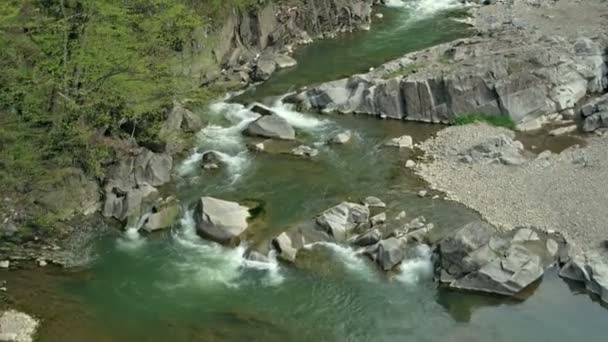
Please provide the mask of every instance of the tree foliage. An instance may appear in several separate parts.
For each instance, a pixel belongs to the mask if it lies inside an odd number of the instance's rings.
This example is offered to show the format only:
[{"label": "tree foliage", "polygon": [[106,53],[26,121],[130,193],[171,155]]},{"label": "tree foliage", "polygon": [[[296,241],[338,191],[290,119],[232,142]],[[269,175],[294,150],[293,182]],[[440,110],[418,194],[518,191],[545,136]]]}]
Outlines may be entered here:
[{"label": "tree foliage", "polygon": [[36,168],[73,165],[82,166],[88,173],[100,175],[101,163],[110,150],[102,143],[107,136],[135,137],[143,140],[153,138],[163,117],[164,110],[173,98],[192,90],[190,80],[180,78],[173,71],[174,56],[189,43],[189,36],[193,29],[203,24],[201,15],[196,13],[190,2],[177,0],[3,0],[0,4],[0,124],[0,176],[8,177],[10,172],[29,165],[32,177],[37,176]]}]

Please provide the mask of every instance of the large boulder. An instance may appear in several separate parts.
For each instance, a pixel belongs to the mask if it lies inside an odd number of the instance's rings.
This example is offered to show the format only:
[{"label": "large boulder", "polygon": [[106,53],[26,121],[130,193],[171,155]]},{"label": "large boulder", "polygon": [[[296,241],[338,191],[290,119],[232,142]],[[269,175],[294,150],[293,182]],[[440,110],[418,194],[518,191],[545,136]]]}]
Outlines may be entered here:
[{"label": "large boulder", "polygon": [[264,81],[268,79],[274,73],[277,68],[277,64],[275,60],[274,61],[274,56],[268,55],[264,55],[258,60],[256,66],[252,75],[252,80],[257,81]]},{"label": "large boulder", "polygon": [[248,228],[248,224],[247,220],[250,216],[249,209],[237,203],[209,197],[202,197],[197,203],[194,210],[194,215],[197,232],[203,237],[221,243],[228,243],[239,236]]},{"label": "large boulder", "polygon": [[437,275],[439,280],[447,284],[450,288],[510,296],[515,296],[541,278],[547,268],[558,261],[566,247],[565,240],[559,235],[542,232],[532,228],[523,228],[507,233],[499,233],[491,226],[482,222],[474,222],[466,225],[439,243],[437,263]]},{"label": "large boulder", "polygon": [[368,207],[359,204],[347,202],[344,202],[332,208],[327,210],[317,217],[316,221],[319,226],[338,241],[346,241],[353,230],[360,224],[367,223],[369,219],[370,212]]},{"label": "large boulder", "polygon": [[380,241],[378,245],[377,256],[376,260],[378,264],[384,271],[388,271],[393,269],[397,265],[401,263],[406,256],[406,251],[407,243],[406,239],[392,237],[388,239]]},{"label": "large boulder", "polygon": [[153,211],[144,221],[142,229],[148,232],[153,232],[162,230],[167,229],[173,226],[178,219],[181,212],[179,205],[177,201],[174,197],[170,197],[160,204],[158,208]]},{"label": "large boulder", "polygon": [[251,136],[267,138],[273,138],[287,140],[295,140],[295,131],[285,119],[275,114],[263,116],[250,124],[243,133]]},{"label": "large boulder", "polygon": [[331,242],[335,241],[330,235],[323,231],[316,229],[314,223],[307,222],[293,227],[282,233],[273,239],[271,243],[272,247],[276,250],[279,258],[290,263],[295,263],[298,251],[303,248],[318,242]]},{"label": "large boulder", "polygon": [[142,147],[134,155],[125,157],[111,167],[104,183],[104,201],[102,209],[103,216],[116,219],[122,222],[136,222],[153,208],[159,198],[156,187],[171,182],[172,157],[164,153],[155,153]]},{"label": "large boulder", "polygon": [[597,250],[574,256],[560,271],[561,277],[575,281],[584,283],[588,291],[597,295],[604,303],[608,303],[608,250],[601,251]]}]

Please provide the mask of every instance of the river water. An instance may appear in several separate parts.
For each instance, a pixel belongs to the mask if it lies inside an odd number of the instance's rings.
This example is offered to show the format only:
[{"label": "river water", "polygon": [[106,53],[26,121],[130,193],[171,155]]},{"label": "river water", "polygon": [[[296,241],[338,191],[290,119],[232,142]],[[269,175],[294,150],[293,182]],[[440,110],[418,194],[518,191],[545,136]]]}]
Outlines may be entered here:
[{"label": "river water", "polygon": [[[421,199],[415,194],[426,186],[403,167],[411,152],[382,147],[387,139],[409,133],[417,142],[430,136],[441,127],[376,119],[365,116],[323,116],[296,112],[276,99],[272,108],[297,128],[299,141],[318,148],[321,154],[313,160],[304,160],[282,154],[283,146],[276,147],[277,153],[252,154],[240,132],[255,116],[241,105],[218,102],[200,112],[210,124],[198,134],[197,145],[178,167],[178,195],[186,211],[172,231],[150,237],[128,234],[105,236],[94,243],[95,261],[77,271],[17,272],[10,284],[22,302],[16,304],[45,319],[40,335],[40,341],[429,341],[570,341],[580,338],[590,341],[604,341],[608,313],[581,289],[563,282],[552,272],[522,301],[450,292],[435,288],[429,250],[418,250],[418,258],[403,264],[397,272],[386,276],[352,248],[330,244],[315,245],[303,252],[296,268],[275,261],[255,262],[244,259],[245,246],[226,248],[200,239],[195,233],[188,204],[203,195],[238,201],[253,200],[263,204],[263,211],[247,234],[252,246],[343,201],[375,195],[388,203],[388,217],[393,217],[405,209],[410,219],[421,214],[443,231],[453,229],[477,217],[476,213],[458,205],[430,196]],[[299,67],[281,72],[243,98],[262,100],[265,96],[283,93],[293,87],[318,82],[361,71],[407,52],[466,35],[466,28],[449,19],[457,2],[423,0],[406,2],[391,0],[382,20],[375,22],[371,31],[354,33],[318,42],[298,51]],[[226,166],[221,171],[202,172],[199,165],[203,151],[217,150]],[[348,129],[354,133],[352,142],[342,146],[320,145],[335,133]]]}]

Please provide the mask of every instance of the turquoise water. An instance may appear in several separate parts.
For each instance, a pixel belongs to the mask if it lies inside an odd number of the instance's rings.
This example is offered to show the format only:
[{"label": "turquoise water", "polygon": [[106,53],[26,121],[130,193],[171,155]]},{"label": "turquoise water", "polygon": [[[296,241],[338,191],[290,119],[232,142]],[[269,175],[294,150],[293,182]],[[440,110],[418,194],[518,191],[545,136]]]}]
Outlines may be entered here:
[{"label": "turquoise water", "polygon": [[[258,245],[293,225],[309,220],[321,211],[345,200],[355,201],[372,194],[388,202],[388,216],[392,218],[405,209],[410,219],[422,214],[444,232],[477,218],[476,213],[431,195],[421,199],[415,194],[426,186],[403,166],[414,155],[382,146],[388,139],[410,133],[417,142],[427,138],[441,127],[384,120],[363,116],[324,116],[295,112],[279,102],[272,107],[297,129],[299,142],[319,149],[319,156],[309,161],[280,153],[285,147],[277,147],[277,153],[254,154],[245,147],[250,141],[239,132],[254,117],[240,105],[220,103],[200,111],[210,125],[199,133],[196,147],[178,167],[178,196],[185,209],[183,217],[170,232],[149,236],[124,236],[118,233],[103,237],[95,243],[96,261],[84,269],[62,274],[19,275],[32,297],[32,311],[49,318],[39,334],[42,341],[423,341],[570,341],[584,337],[585,341],[604,341],[608,313],[577,287],[571,287],[550,272],[525,302],[444,291],[431,280],[430,250],[418,250],[418,258],[403,264],[396,272],[386,275],[348,246],[316,245],[298,255],[297,268],[274,261],[259,263],[244,259],[245,246],[230,249],[202,240],[196,235],[188,208],[198,197],[206,195],[232,200],[253,200],[263,205],[263,211],[246,235],[249,244]],[[464,34],[464,27],[449,20],[444,11],[418,20],[422,14],[411,8],[390,8],[372,30],[314,43],[299,52],[299,68],[286,70],[249,95],[256,99],[287,91],[290,87],[313,83],[364,70],[407,51],[418,49]],[[199,165],[202,151],[219,151],[225,164],[222,170],[204,172]],[[335,147],[323,144],[330,136],[347,129],[354,133],[351,143]]]}]

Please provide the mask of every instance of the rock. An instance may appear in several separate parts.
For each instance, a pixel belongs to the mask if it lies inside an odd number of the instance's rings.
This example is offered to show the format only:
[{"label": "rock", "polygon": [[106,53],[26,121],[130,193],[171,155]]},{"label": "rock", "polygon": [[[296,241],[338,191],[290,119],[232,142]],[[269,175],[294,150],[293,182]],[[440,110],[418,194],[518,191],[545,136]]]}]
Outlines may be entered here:
[{"label": "rock", "polygon": [[248,135],[267,138],[274,138],[286,140],[295,140],[295,131],[286,120],[275,114],[264,116],[251,123],[247,128],[244,133]]},{"label": "rock", "polygon": [[604,303],[608,303],[608,255],[607,251],[589,251],[587,253],[573,257],[560,271],[560,276],[564,278],[585,283],[587,291],[598,295]]},{"label": "rock", "polygon": [[546,240],[546,248],[550,256],[554,257],[558,255],[559,250],[559,246],[558,243],[554,240],[550,238]]},{"label": "rock", "polygon": [[514,245],[508,250],[505,258],[501,260],[495,259],[484,265],[476,272],[469,273],[464,277],[453,282],[450,287],[465,290],[483,292],[512,296],[519,293],[533,283],[541,278],[544,272],[543,266],[539,256],[535,255],[526,248],[520,245]]},{"label": "rock", "polygon": [[405,255],[406,241],[404,240],[393,237],[388,239],[380,241],[378,245],[377,262],[383,271],[388,271],[393,269],[397,265],[405,258],[406,254]]},{"label": "rock", "polygon": [[442,240],[439,244],[440,258],[440,267],[456,278],[459,278],[480,268],[488,260],[478,260],[475,252],[479,250],[490,242],[494,229],[492,226],[484,222],[476,221],[463,226],[455,233]]},{"label": "rock", "polygon": [[[447,283],[452,288],[464,290],[490,293],[511,296],[516,295],[541,278],[545,269],[557,262],[566,247],[565,242],[558,234],[542,232],[531,228],[522,228],[514,232],[504,233],[499,233],[486,223],[480,222],[474,222],[465,226],[452,235],[441,241],[439,245],[438,274],[443,279],[453,279]],[[562,246],[555,239],[562,241]]]},{"label": "rock", "polygon": [[378,214],[372,217],[371,216],[370,222],[372,226],[372,227],[377,226],[386,222],[387,218],[387,217],[386,213],[380,213],[382,214]]},{"label": "rock", "polygon": [[352,133],[349,129],[345,131],[337,134],[329,140],[330,145],[331,144],[344,144],[348,143],[351,139],[352,135]]},{"label": "rock", "polygon": [[373,208],[386,208],[386,205],[383,201],[376,197],[372,196],[369,196],[362,200],[362,204],[368,207]]},{"label": "rock", "polygon": [[173,226],[178,219],[180,215],[181,211],[177,201],[174,197],[169,197],[160,205],[160,209],[156,210],[151,214],[146,219],[142,229],[148,232],[153,232],[169,228]]},{"label": "rock", "polygon": [[295,262],[299,250],[305,247],[318,242],[334,242],[333,238],[326,233],[317,229],[316,228],[314,223],[310,224],[304,224],[295,226],[275,237],[272,241],[272,246],[277,252],[279,258],[285,261],[293,263]]},{"label": "rock", "polygon": [[415,231],[423,228],[427,225],[425,216],[418,216],[411,221],[405,225],[403,230],[406,232]]},{"label": "rock", "polygon": [[388,143],[387,141],[386,146],[396,147],[401,148],[412,148],[413,146],[413,140],[411,136],[405,135],[404,136],[397,138],[391,139]]},{"label": "rock", "polygon": [[546,117],[542,116],[538,118],[529,119],[518,124],[517,123],[516,130],[523,132],[526,132],[540,130],[542,127],[546,122]]},{"label": "rock", "polygon": [[269,262],[269,258],[265,255],[251,248],[250,248],[245,251],[244,255],[245,259],[256,262],[260,262],[265,263]]},{"label": "rock", "polygon": [[57,173],[62,176],[45,190],[35,190],[35,203],[54,215],[59,220],[67,220],[72,218],[77,215],[83,215],[88,216],[98,211],[101,207],[101,193],[100,188],[97,182],[91,179],[87,178],[82,170],[75,168],[64,168]]},{"label": "rock", "polygon": [[570,126],[561,127],[550,131],[549,134],[549,135],[554,136],[560,136],[566,134],[572,133],[576,131],[577,130],[577,126],[575,125],[568,125]]},{"label": "rock", "polygon": [[264,142],[261,142],[257,143],[251,143],[247,145],[248,149],[253,152],[264,152],[266,148],[265,149],[265,144]]},{"label": "rock", "polygon": [[41,267],[46,267],[47,265],[47,261],[43,259],[39,259],[37,262],[38,266]]},{"label": "rock", "polygon": [[434,224],[430,223],[429,223],[420,228],[421,229],[410,230],[405,236],[408,241],[414,241],[420,243],[425,243],[429,240],[428,238],[428,234],[435,228]]},{"label": "rock", "polygon": [[608,128],[608,110],[601,112],[595,113],[585,118],[582,129],[587,133],[595,131],[601,128]]},{"label": "rock", "polygon": [[293,58],[289,56],[285,55],[279,55],[274,58],[276,65],[279,69],[282,69],[296,66],[297,65],[297,61]]},{"label": "rock", "polygon": [[0,269],[9,269],[10,267],[10,261],[8,260],[3,260],[1,261],[0,262]]},{"label": "rock", "polygon": [[[599,44],[592,41],[589,48],[581,48],[577,54],[575,45],[585,46],[585,44],[538,35],[527,34],[528,30],[517,31],[509,29],[495,32],[491,35],[467,38],[411,53],[389,62],[367,73],[320,84],[297,94],[303,107],[325,112],[336,111],[343,113],[364,113],[376,116],[435,123],[451,123],[455,118],[471,113],[483,113],[496,116],[507,116],[517,124],[528,118],[572,109],[588,94],[599,93],[605,89],[606,83],[605,57]],[[517,27],[527,27],[526,23],[516,18],[509,23]],[[444,63],[447,58],[449,67]]]},{"label": "rock", "polygon": [[516,231],[516,233],[512,239],[512,242],[520,242],[535,241],[539,241],[540,239],[537,233],[534,231],[528,228],[522,228]]},{"label": "rock", "polygon": [[201,160],[201,167],[206,170],[217,169],[223,164],[223,162],[219,153],[215,151],[208,151],[203,153]]},{"label": "rock", "polygon": [[251,77],[253,81],[264,81],[270,78],[271,74],[274,73],[277,68],[277,64],[273,57],[274,56],[262,56],[258,61]]},{"label": "rock", "polygon": [[241,234],[248,228],[248,224],[247,220],[250,216],[248,208],[237,203],[222,200],[210,197],[202,197],[196,205],[194,213],[197,231],[202,237],[221,243],[227,243]]},{"label": "rock", "polygon": [[32,342],[35,334],[39,325],[39,321],[32,317],[24,313],[12,310],[1,312],[0,319],[0,340],[4,341],[19,342]]},{"label": "rock", "polygon": [[305,145],[300,145],[292,150],[291,153],[292,154],[296,156],[302,157],[306,157],[310,158],[315,157],[320,153],[317,149],[314,149]]},{"label": "rock", "polygon": [[407,169],[408,168],[413,168],[417,165],[416,164],[413,160],[408,160],[405,165]]},{"label": "rock", "polygon": [[334,237],[336,241],[346,241],[350,233],[360,224],[368,221],[370,213],[369,208],[365,206],[353,203],[344,202],[332,208],[327,210],[317,217],[316,221],[319,226],[329,234]]},{"label": "rock", "polygon": [[161,135],[163,130],[178,131],[180,130],[186,133],[194,133],[199,131],[203,127],[203,123],[200,117],[188,109],[184,108],[182,104],[175,102],[173,107],[171,111],[168,116],[168,118],[161,129]]},{"label": "rock", "polygon": [[407,217],[407,213],[405,211],[401,211],[395,218],[396,221],[399,221],[405,219]]},{"label": "rock", "polygon": [[381,13],[375,13],[374,16],[379,19],[381,19],[385,16]]},{"label": "rock", "polygon": [[426,196],[428,192],[426,190],[422,190],[418,192],[418,197],[422,198],[426,197]]},{"label": "rock", "polygon": [[470,163],[501,163],[505,165],[520,165],[526,162],[526,160],[522,154],[523,146],[520,142],[514,141],[509,137],[502,135],[479,144],[459,153],[461,162]]},{"label": "rock", "polygon": [[357,246],[362,247],[373,245],[374,245],[380,241],[382,237],[382,233],[377,229],[373,229],[359,236],[353,241],[353,245]]},{"label": "rock", "polygon": [[257,103],[255,103],[248,109],[252,112],[265,116],[276,114],[277,113],[273,110],[261,104]]}]

